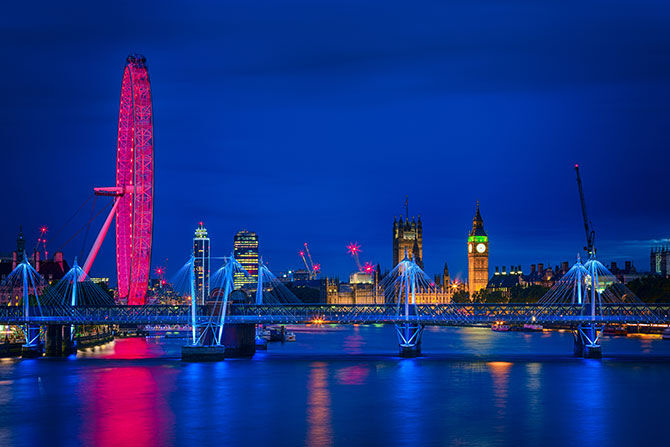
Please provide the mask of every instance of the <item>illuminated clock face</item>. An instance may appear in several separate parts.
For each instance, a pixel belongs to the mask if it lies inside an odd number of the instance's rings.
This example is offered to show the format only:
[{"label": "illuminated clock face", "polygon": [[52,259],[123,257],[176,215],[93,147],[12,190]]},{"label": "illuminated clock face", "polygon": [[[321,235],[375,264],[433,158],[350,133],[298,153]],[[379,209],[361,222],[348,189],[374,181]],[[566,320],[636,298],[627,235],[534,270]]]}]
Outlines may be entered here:
[{"label": "illuminated clock face", "polygon": [[468,249],[469,253],[472,253],[473,249],[473,245],[472,244],[468,244]]},{"label": "illuminated clock face", "polygon": [[485,244],[481,243],[479,243],[478,245],[477,243],[476,249],[478,253],[484,253],[486,249],[486,248]]}]

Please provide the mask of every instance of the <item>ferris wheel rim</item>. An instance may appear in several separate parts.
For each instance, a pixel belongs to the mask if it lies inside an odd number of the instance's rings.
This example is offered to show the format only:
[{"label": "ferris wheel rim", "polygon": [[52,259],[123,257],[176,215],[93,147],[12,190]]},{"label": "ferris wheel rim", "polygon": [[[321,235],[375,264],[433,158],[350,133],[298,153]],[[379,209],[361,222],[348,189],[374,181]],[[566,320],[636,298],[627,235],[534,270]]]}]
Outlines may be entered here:
[{"label": "ferris wheel rim", "polygon": [[153,161],[153,108],[150,81],[144,57],[129,56],[124,72],[121,93],[117,147],[117,187],[125,188],[132,185],[132,192],[119,198],[120,202],[116,212],[117,236],[117,267],[119,296],[128,298],[128,304],[143,304],[148,284],[153,234],[153,200],[154,184]]}]

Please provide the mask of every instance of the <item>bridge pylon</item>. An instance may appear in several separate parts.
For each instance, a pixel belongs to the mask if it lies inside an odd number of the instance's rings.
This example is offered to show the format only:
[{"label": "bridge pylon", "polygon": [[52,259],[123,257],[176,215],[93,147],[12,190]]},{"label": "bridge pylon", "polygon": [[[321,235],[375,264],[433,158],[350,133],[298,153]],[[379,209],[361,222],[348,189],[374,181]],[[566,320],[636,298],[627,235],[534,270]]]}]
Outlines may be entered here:
[{"label": "bridge pylon", "polygon": [[395,326],[399,349],[399,356],[404,357],[416,357],[421,355],[422,336],[424,328],[417,311],[417,297],[429,294],[433,295],[437,293],[435,284],[413,260],[409,258],[406,251],[404,259],[380,282],[380,288],[383,292],[387,304],[395,304],[397,315],[399,319]]},{"label": "bridge pylon", "polygon": [[16,305],[21,307],[22,313],[20,324],[22,330],[25,338],[25,342],[22,347],[22,357],[38,357],[42,355],[43,349],[41,342],[42,329],[40,325],[31,323],[34,316],[40,316],[41,312],[40,301],[40,295],[46,284],[43,279],[30,263],[24,253],[23,259],[0,284],[0,293],[5,296],[10,300],[20,296],[20,302],[15,302]]},{"label": "bridge pylon", "polygon": [[[263,299],[264,283],[263,279],[264,273],[264,269],[268,269],[263,265],[262,258],[263,257],[259,257],[258,266],[258,279],[256,287],[255,302],[256,305],[263,305]],[[257,324],[255,328],[255,346],[257,350],[267,350],[267,340],[263,336],[263,324]]]},{"label": "bridge pylon", "polygon": [[602,265],[595,258],[595,254],[592,254],[590,260],[586,263],[585,268],[588,273],[585,278],[587,288],[590,287],[586,294],[587,298],[583,303],[583,313],[590,313],[591,322],[584,324],[580,324],[577,328],[577,336],[574,340],[579,340],[582,351],[581,355],[585,358],[602,358],[601,337],[602,331],[604,328],[602,324],[597,323],[597,317],[602,315],[602,300],[601,295],[607,286],[606,281],[603,285],[600,282],[601,273],[609,273],[603,265],[604,272],[598,268]]},{"label": "bridge pylon", "polygon": [[[226,324],[230,297],[234,289],[234,280],[235,274],[250,275],[233,256],[226,258],[223,266],[215,272],[211,280],[212,288],[207,305],[210,310],[210,314],[205,323],[201,323],[194,306],[194,286],[195,280],[194,273],[191,274],[192,318],[191,316],[192,335],[191,344],[182,347],[182,360],[193,361],[218,361],[228,357],[251,357],[255,352],[255,324]],[[193,272],[193,267],[188,270]]]},{"label": "bridge pylon", "polygon": [[591,253],[590,259],[582,265],[579,255],[577,261],[569,271],[563,275],[545,295],[539,300],[537,310],[533,315],[532,323],[556,320],[572,323],[574,339],[574,354],[588,358],[602,358],[601,336],[606,324],[617,325],[625,324],[632,319],[639,322],[655,323],[660,321],[659,316],[643,303],[600,262],[595,258],[595,253]]}]

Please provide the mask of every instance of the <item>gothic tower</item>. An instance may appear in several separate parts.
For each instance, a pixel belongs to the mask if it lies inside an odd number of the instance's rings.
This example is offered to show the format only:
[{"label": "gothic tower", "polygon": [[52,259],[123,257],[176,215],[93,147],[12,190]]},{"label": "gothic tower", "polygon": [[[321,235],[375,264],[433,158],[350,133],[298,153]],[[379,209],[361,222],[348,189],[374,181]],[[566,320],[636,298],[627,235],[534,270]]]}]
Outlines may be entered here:
[{"label": "gothic tower", "polygon": [[476,214],[473,220],[472,228],[469,234],[467,246],[468,252],[468,277],[470,298],[472,299],[475,293],[487,287],[488,279],[489,240],[483,226],[483,220],[480,214],[479,206],[479,202],[477,202]]},{"label": "gothic tower", "polygon": [[450,277],[447,262],[445,262],[443,271],[442,280],[443,290],[447,291],[450,284]]},{"label": "gothic tower", "polygon": [[411,223],[407,215],[405,222],[401,216],[398,222],[394,217],[393,228],[393,267],[403,260],[405,253],[419,265],[423,269],[423,250],[422,227],[421,216],[416,220],[412,217]]},{"label": "gothic tower", "polygon": [[25,253],[25,241],[24,236],[22,230],[22,226],[20,226],[19,233],[16,241],[17,245],[17,258],[19,263],[23,261]]}]

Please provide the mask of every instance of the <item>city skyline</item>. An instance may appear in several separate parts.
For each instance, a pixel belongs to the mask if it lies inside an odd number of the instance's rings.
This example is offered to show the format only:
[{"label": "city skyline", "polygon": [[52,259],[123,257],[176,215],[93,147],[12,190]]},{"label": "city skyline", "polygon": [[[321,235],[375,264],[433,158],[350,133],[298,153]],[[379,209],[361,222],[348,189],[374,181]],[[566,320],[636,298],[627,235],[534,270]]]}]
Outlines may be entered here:
[{"label": "city skyline", "polygon": [[[17,85],[1,106],[8,160],[0,170],[15,192],[5,199],[10,216],[0,223],[0,250],[9,252],[21,224],[30,246],[41,224],[55,232],[89,195],[92,187],[113,181],[119,80],[126,54],[137,50],[147,55],[154,93],[156,153],[156,198],[153,264],[168,257],[171,267],[188,258],[192,225],[204,219],[214,239],[228,241],[240,227],[254,228],[264,240],[264,257],[274,271],[300,267],[298,251],[306,241],[328,275],[347,275],[353,268],[345,244],[358,240],[368,261],[389,267],[388,220],[404,214],[403,197],[410,196],[410,212],[424,221],[425,271],[438,273],[446,260],[454,277],[467,275],[467,255],[462,249],[475,201],[480,199],[492,245],[490,265],[571,262],[584,244],[572,164],[582,165],[585,190],[602,260],[630,260],[646,271],[650,247],[668,239],[664,224],[670,213],[662,204],[670,181],[663,171],[669,160],[661,137],[669,112],[665,106],[670,66],[662,56],[669,40],[656,16],[644,8],[628,20],[639,32],[635,43],[614,30],[625,15],[624,5],[614,5],[604,14],[597,6],[585,5],[586,20],[577,24],[559,7],[542,14],[518,4],[504,6],[511,23],[482,18],[478,37],[467,33],[469,45],[453,37],[468,32],[458,19],[473,19],[476,9],[435,5],[406,13],[434,24],[429,37],[418,26],[398,27],[391,16],[371,34],[366,26],[377,14],[376,8],[363,7],[354,18],[342,7],[330,4],[324,11],[355,30],[352,36],[332,42],[333,27],[300,19],[315,12],[309,8],[288,12],[270,4],[260,15],[280,19],[268,26],[250,6],[212,10],[208,22],[212,35],[203,35],[201,24],[167,8],[139,17],[136,10],[119,12],[126,18],[120,25],[105,14],[94,14],[82,25],[63,12],[46,5],[21,21],[21,5],[12,5],[8,17],[16,16],[12,35],[44,36],[40,22],[48,20],[57,31],[47,39],[8,39],[7,58],[18,62],[1,74],[4,85]],[[92,274],[114,276],[114,241],[105,240]],[[184,37],[177,47],[146,32],[179,18],[172,35]],[[48,242],[52,253],[76,231],[76,225]],[[63,249],[69,262],[82,250],[77,239]],[[399,182],[398,165],[411,174]],[[389,2],[387,8],[400,13],[401,5]],[[281,36],[279,48],[268,37]],[[403,46],[386,46],[387,41],[404,42]],[[43,66],[50,67],[50,77],[43,76]],[[580,75],[569,69],[579,62]],[[37,120],[41,132],[30,132]],[[102,32],[90,36],[91,25]],[[535,25],[546,28],[538,37]],[[645,67],[644,74],[629,67]]]},{"label": "city skyline", "polygon": [[657,0],[575,1],[228,0],[212,2],[73,1],[65,3],[38,0],[2,4],[0,46],[5,64],[0,72],[3,203],[0,239],[0,446],[295,446],[489,446],[652,445],[665,438],[670,370],[670,235],[668,126],[670,111],[670,2]]},{"label": "city skyline", "polygon": [[[579,254],[583,259],[586,256],[583,248],[584,241],[575,243],[576,248],[572,257],[568,256],[561,257],[553,252],[545,256],[541,255],[533,258],[533,254],[529,254],[525,257],[526,261],[517,261],[525,256],[519,256],[515,259],[502,259],[500,255],[491,257],[496,262],[490,262],[488,272],[489,279],[493,275],[492,266],[518,265],[524,267],[528,267],[533,264],[541,263],[545,263],[548,267],[560,264],[567,261],[574,262]],[[649,259],[650,251],[656,247],[670,244],[670,239],[659,239],[661,240],[639,241],[626,241],[632,246],[639,243],[638,252],[640,253],[639,258],[635,258],[631,255],[620,254],[617,256],[603,256],[602,251],[598,249],[599,258],[608,263],[612,261],[622,263],[625,261],[633,261],[635,267],[642,272],[648,271]],[[343,266],[343,270],[337,271],[327,268],[321,272],[323,277],[348,277],[349,274],[357,270],[351,261],[351,257],[346,252],[347,247],[343,244],[344,250],[344,254],[338,253],[331,248],[336,244],[332,242],[327,244],[336,261],[335,264]],[[456,257],[444,259],[440,265],[440,255],[433,253],[432,256],[428,256],[433,262],[425,268],[426,272],[430,274],[440,273],[445,262],[458,266],[462,263]],[[274,270],[278,272],[285,272],[291,270],[299,270],[304,268],[299,254],[300,250],[295,250],[297,260],[292,264],[282,266],[272,262],[272,258],[268,261],[264,261]],[[468,281],[468,255],[466,247],[463,257],[463,269],[453,269],[451,277],[457,281]],[[380,264],[383,270],[390,270],[393,265],[393,260],[391,256],[377,260],[369,261],[371,249],[365,245],[365,257],[366,261],[374,265]],[[221,253],[215,252],[215,257],[229,256],[234,252],[234,243],[231,243],[229,248],[224,248]],[[95,266],[93,269],[93,276],[113,276],[114,271],[95,273]],[[393,243],[387,241],[386,246],[382,242],[377,248],[382,247],[380,251],[387,250],[393,247]],[[113,236],[111,242],[103,245],[112,245],[111,256],[107,261],[112,264],[112,271],[114,258],[113,249]],[[447,240],[451,242],[456,238],[450,237],[446,238],[438,236],[427,240]],[[6,256],[14,249],[14,245],[10,245],[10,249],[5,251],[8,253],[1,252]],[[321,256],[322,251],[317,249],[317,255],[320,260],[325,259]],[[460,245],[463,246],[463,240],[467,238],[468,233],[467,231],[465,237],[460,238]],[[158,265],[159,261],[153,258],[152,265]],[[605,246],[609,246],[610,241],[604,241]],[[513,238],[502,238],[513,242]],[[259,256],[264,256],[264,252],[259,252]],[[40,234],[40,231],[35,231],[36,236]],[[204,222],[200,221],[198,225],[202,226]],[[233,238],[224,236],[224,240]],[[30,234],[26,234],[26,239],[29,239]],[[174,266],[175,272],[179,266]],[[151,277],[155,277],[155,272],[153,272]],[[235,231],[232,235],[233,236],[239,232]],[[168,279],[170,274],[168,270],[167,275]],[[493,252],[497,252],[497,246]],[[280,247],[278,251],[283,251]],[[562,253],[567,253],[565,249]],[[418,218],[421,219],[421,213]],[[91,231],[96,230],[93,227]],[[326,265],[331,264],[328,261]],[[603,243],[600,241],[599,246]]]}]

